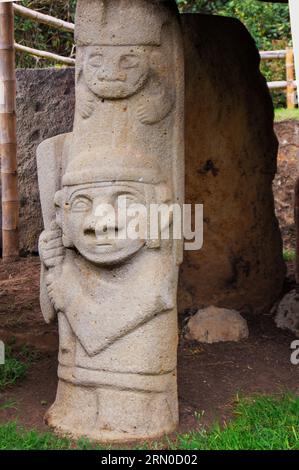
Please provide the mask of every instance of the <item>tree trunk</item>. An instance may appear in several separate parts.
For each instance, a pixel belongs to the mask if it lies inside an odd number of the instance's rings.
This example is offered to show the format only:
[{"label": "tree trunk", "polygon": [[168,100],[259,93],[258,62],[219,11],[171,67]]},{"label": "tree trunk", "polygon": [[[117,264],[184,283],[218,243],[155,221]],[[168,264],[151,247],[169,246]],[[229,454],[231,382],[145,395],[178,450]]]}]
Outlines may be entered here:
[{"label": "tree trunk", "polygon": [[16,137],[16,90],[15,67],[14,40],[14,25],[13,4],[10,2],[1,2],[0,5],[0,144],[1,166],[2,202],[2,251],[3,261],[9,261],[19,256],[18,226],[19,212],[19,203],[17,183]]}]

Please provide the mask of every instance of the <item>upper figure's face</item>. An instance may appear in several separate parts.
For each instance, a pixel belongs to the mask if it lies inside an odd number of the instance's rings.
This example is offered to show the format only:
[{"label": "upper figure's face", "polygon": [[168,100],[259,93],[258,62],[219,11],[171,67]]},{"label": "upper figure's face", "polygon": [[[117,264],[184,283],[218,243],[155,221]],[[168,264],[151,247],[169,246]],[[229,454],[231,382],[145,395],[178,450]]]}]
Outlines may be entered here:
[{"label": "upper figure's face", "polygon": [[128,97],[139,91],[144,85],[148,77],[149,71],[149,49],[143,46],[90,46],[86,48],[84,64],[84,75],[86,83],[90,90],[99,97],[109,99],[119,99]]},{"label": "upper figure's face", "polygon": [[[139,232],[139,237],[135,239],[128,238],[126,228],[128,221],[124,215],[119,213],[118,208],[119,196],[126,200],[126,207],[128,208],[133,204],[145,204],[145,200],[143,192],[136,189],[136,185],[128,183],[101,183],[94,187],[82,187],[74,190],[69,188],[69,194],[66,200],[63,208],[64,212],[64,233],[82,256],[94,264],[103,265],[115,264],[120,263],[139,251],[145,244],[146,230]],[[146,227],[146,221],[141,221],[141,226]]]}]

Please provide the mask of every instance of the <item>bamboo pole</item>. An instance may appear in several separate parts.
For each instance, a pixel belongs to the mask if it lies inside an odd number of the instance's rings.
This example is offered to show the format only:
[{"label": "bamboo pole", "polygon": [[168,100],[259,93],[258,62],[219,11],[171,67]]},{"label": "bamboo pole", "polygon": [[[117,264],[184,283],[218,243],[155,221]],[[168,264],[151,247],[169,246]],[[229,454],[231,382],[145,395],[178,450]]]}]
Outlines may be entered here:
[{"label": "bamboo pole", "polygon": [[286,69],[287,91],[287,108],[290,109],[294,109],[296,100],[295,89],[294,83],[295,77],[294,60],[294,56],[293,49],[291,48],[287,48],[286,59]]},{"label": "bamboo pole", "polygon": [[75,26],[74,24],[56,18],[30,9],[13,3],[13,7],[16,14],[22,17],[30,19],[47,25],[53,27],[67,31],[74,32]]},{"label": "bamboo pole", "polygon": [[16,134],[16,89],[15,66],[14,43],[14,21],[13,6],[11,2],[1,2],[0,5],[0,145],[1,167],[2,201],[2,251],[3,261],[7,262],[19,256],[18,225],[19,219],[19,202],[17,182]]},{"label": "bamboo pole", "polygon": [[296,236],[296,264],[295,268],[296,282],[297,286],[299,286],[299,177],[298,177],[296,182],[295,191],[295,216]]},{"label": "bamboo pole", "polygon": [[295,68],[296,76],[296,80],[299,80],[299,4],[298,0],[289,0],[289,7],[291,27],[292,35],[292,39],[294,54]]},{"label": "bamboo pole", "polygon": [[[288,83],[286,82],[288,81],[274,81],[272,82],[267,82],[268,88],[271,89],[278,89],[287,88]],[[294,80],[293,85],[293,87],[297,88],[296,87],[296,83]]]},{"label": "bamboo pole", "polygon": [[31,48],[26,46],[15,43],[15,49],[18,51],[27,53],[34,56],[43,58],[44,59],[53,60],[64,64],[70,66],[74,66],[75,64],[75,59],[69,58],[70,57],[65,57],[49,52]]},{"label": "bamboo pole", "polygon": [[262,60],[275,59],[281,59],[286,57],[286,50],[276,50],[272,51],[260,51],[260,56]]}]

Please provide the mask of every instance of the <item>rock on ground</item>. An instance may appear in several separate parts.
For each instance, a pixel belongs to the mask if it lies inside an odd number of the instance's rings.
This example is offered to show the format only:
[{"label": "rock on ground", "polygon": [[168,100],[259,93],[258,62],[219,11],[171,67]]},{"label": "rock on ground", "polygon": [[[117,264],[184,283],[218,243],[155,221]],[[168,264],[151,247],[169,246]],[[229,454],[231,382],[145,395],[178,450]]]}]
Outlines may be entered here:
[{"label": "rock on ground", "polygon": [[289,330],[296,334],[299,338],[299,293],[294,289],[284,296],[278,305],[275,318],[276,325],[280,328]]},{"label": "rock on ground", "polygon": [[228,341],[239,341],[248,337],[249,334],[246,320],[236,311],[222,308],[218,308],[214,306],[211,306],[200,310],[193,316],[189,319],[186,330],[186,339],[193,340],[204,343],[212,343]]}]

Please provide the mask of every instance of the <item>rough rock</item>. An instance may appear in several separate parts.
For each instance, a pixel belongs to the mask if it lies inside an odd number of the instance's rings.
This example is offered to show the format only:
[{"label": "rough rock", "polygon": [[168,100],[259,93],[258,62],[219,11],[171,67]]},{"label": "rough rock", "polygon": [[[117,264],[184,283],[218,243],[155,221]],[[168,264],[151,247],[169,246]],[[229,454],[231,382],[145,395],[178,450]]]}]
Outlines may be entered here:
[{"label": "rough rock", "polygon": [[37,252],[37,241],[42,228],[42,219],[39,199],[36,164],[36,148],[45,139],[71,130],[73,122],[74,98],[74,70],[62,69],[49,69],[29,70],[17,70],[17,130],[18,152],[18,166],[20,201],[20,244],[22,252]]},{"label": "rough rock", "polygon": [[185,252],[185,261],[181,270],[180,309],[212,304],[247,311],[261,312],[268,309],[280,295],[285,274],[281,237],[274,209],[272,182],[275,174],[278,143],[273,130],[273,107],[265,79],[259,71],[259,55],[253,40],[245,28],[237,19],[207,16],[187,15],[183,17],[185,39],[186,69],[186,203],[204,203],[204,244],[202,250]]},{"label": "rough rock", "polygon": [[299,338],[299,293],[294,289],[285,295],[278,305],[275,317],[275,321],[276,325],[280,328],[289,330],[296,334]]},{"label": "rough rock", "polygon": [[239,341],[248,337],[249,334],[246,320],[236,311],[212,306],[200,310],[189,319],[186,329],[186,339],[193,340],[204,343],[212,343],[228,341]]}]

